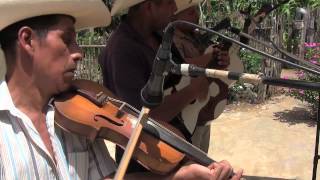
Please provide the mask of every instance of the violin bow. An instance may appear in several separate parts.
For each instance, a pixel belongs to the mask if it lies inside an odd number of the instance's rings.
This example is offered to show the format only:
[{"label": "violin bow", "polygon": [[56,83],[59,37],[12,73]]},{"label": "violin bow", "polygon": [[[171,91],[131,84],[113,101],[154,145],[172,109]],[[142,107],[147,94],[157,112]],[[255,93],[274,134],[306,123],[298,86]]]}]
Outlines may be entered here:
[{"label": "violin bow", "polygon": [[129,163],[131,159],[136,146],[139,138],[141,134],[143,127],[142,123],[143,124],[148,120],[149,116],[150,109],[146,107],[143,106],[141,111],[139,115],[139,117],[134,129],[133,130],[130,138],[127,145],[124,153],[121,160],[117,171],[114,178],[116,180],[123,180],[125,174]]}]

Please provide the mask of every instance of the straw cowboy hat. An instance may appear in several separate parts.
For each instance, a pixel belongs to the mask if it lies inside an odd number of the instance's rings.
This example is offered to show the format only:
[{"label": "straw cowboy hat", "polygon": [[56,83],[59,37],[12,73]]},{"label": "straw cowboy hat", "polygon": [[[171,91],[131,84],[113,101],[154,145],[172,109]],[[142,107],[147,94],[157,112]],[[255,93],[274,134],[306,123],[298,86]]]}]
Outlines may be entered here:
[{"label": "straw cowboy hat", "polygon": [[112,6],[111,12],[111,16],[117,15],[124,11],[127,11],[129,8],[142,2],[146,0],[115,0]]},{"label": "straw cowboy hat", "polygon": [[9,25],[19,21],[25,19],[42,15],[57,14],[63,14],[72,16],[76,19],[75,28],[80,29],[95,26],[106,26],[110,24],[111,19],[110,14],[107,8],[101,0],[0,0],[0,30],[1,30]]},{"label": "straw cowboy hat", "polygon": [[[19,21],[29,18],[43,15],[58,14],[62,14],[69,15],[75,18],[76,21],[75,24],[76,29],[81,29],[89,27],[95,27],[106,26],[110,24],[111,18],[109,10],[101,0],[0,0],[0,31],[6,27]],[[5,67],[3,57],[3,52],[0,52],[0,80]]]},{"label": "straw cowboy hat", "polygon": [[[142,2],[146,0],[115,0],[115,1],[111,10],[111,16],[117,15],[124,11],[127,11],[129,8]],[[192,6],[196,5],[202,1],[203,0],[175,0],[177,7],[179,12]]]},{"label": "straw cowboy hat", "polygon": [[174,13],[177,14],[182,11],[189,8],[190,7],[195,6],[200,4],[198,3],[200,3],[204,0],[176,0],[177,9],[178,10]]}]

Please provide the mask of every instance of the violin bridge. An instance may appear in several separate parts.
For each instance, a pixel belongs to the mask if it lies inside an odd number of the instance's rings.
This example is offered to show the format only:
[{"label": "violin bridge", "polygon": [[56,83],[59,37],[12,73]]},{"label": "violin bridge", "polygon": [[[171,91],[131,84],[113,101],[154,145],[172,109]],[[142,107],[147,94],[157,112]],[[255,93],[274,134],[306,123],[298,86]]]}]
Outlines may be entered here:
[{"label": "violin bridge", "polygon": [[96,99],[99,103],[99,104],[103,105],[104,104],[108,101],[108,96],[101,91],[101,93],[100,91],[97,95],[96,93]]},{"label": "violin bridge", "polygon": [[125,107],[125,103],[123,103],[118,110],[116,114],[116,117],[120,119],[121,118],[123,117],[125,113],[124,114],[123,108]]}]

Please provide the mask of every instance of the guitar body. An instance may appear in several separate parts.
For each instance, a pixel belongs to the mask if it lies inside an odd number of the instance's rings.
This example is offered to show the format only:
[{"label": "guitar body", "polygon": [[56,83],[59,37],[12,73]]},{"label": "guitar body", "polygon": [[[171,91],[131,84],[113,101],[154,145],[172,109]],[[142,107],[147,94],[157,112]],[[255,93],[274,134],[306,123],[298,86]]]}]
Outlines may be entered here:
[{"label": "guitar body", "polygon": [[[229,87],[236,81],[231,80],[224,78],[226,79],[212,79],[210,84],[208,94],[205,100],[196,100],[188,105],[182,110],[180,119],[182,120],[185,126],[192,135],[197,125],[205,125],[209,124],[212,120],[216,119],[224,110],[227,103],[227,99]],[[253,32],[257,24],[262,22],[262,21],[268,14],[281,5],[287,3],[289,0],[285,0],[276,5],[268,4],[263,5],[257,13],[253,17],[247,16],[244,23],[243,32],[250,34]],[[240,46],[233,43],[229,49],[230,63],[226,70],[241,73],[245,70],[243,64],[240,59],[239,54]],[[191,81],[190,77],[182,77],[178,84],[173,88],[166,89],[164,92],[164,95],[168,95],[180,90],[189,85]],[[247,44],[249,39],[240,36],[240,42]],[[210,53],[212,47],[210,46],[204,53]],[[243,13],[250,16],[250,6],[247,12]]]},{"label": "guitar body", "polygon": [[[194,130],[197,125],[203,125],[207,124],[212,120],[218,117],[224,110],[227,103],[228,89],[235,81],[227,79],[213,79],[209,87],[208,95],[204,100],[200,101],[201,100],[196,100],[188,105],[182,110],[181,115],[181,119],[186,127],[191,134]],[[228,66],[227,70],[235,72],[243,72],[244,67],[238,55],[240,48],[237,44],[233,44],[229,50],[230,61],[230,65]],[[192,78],[183,76],[180,81],[175,87],[175,91],[179,91],[189,85]],[[171,94],[174,89],[171,88],[164,91],[165,95]],[[208,47],[205,53],[208,53],[212,51],[212,47]]]}]

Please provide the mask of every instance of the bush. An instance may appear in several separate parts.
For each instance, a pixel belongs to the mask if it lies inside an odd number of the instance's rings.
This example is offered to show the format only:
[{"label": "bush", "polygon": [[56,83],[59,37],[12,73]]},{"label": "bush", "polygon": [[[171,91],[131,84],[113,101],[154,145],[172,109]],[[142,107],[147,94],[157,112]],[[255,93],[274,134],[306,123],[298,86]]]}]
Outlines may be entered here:
[{"label": "bush", "polygon": [[257,73],[261,72],[261,64],[262,58],[259,54],[252,52],[248,50],[241,50],[240,52],[240,56],[242,63],[243,61],[244,67],[244,71],[247,73],[257,74]]},{"label": "bush", "polygon": [[[288,94],[289,95],[304,102],[308,102],[312,107],[314,111],[316,111],[318,107],[319,96],[319,92],[309,90],[289,89]],[[306,60],[312,63],[320,66],[320,43],[305,43],[305,50],[306,48],[305,55],[305,60]],[[296,73],[299,80],[303,80],[316,82],[320,82],[320,76],[319,76],[309,73],[300,70]]]},{"label": "bush", "polygon": [[[232,88],[230,88],[228,99],[229,104],[230,103],[234,101],[245,101],[251,103],[255,102],[256,96],[256,92],[257,90],[254,85],[248,87],[248,83],[243,83],[238,81],[234,84]],[[243,63],[244,67],[244,72],[253,74],[257,74],[262,71],[261,70],[261,64],[262,58],[259,54],[252,52],[248,50],[242,49],[240,52],[240,58]]]}]

